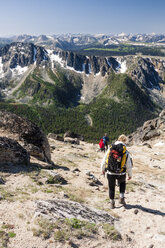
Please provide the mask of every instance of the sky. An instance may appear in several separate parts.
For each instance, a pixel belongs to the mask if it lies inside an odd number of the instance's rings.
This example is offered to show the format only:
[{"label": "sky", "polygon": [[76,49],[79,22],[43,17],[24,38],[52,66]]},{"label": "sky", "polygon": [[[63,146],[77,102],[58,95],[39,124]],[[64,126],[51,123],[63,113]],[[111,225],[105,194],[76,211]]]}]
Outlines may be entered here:
[{"label": "sky", "polygon": [[34,35],[39,35],[43,34],[47,35],[73,33],[74,34],[80,33],[85,34],[118,34],[123,32],[127,34],[148,33],[165,34],[165,0],[25,0],[0,0],[0,37],[5,37],[13,35],[19,35],[23,34]]}]

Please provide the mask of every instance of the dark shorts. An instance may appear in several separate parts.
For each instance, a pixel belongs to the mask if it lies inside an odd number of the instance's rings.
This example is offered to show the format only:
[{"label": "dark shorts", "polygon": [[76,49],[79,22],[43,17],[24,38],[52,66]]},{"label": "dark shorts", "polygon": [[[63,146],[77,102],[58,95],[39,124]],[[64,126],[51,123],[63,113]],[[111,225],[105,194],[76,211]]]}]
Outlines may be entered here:
[{"label": "dark shorts", "polygon": [[115,185],[116,183],[116,179],[119,185],[120,184],[126,181],[126,174],[122,175],[115,175],[107,174],[107,178],[110,183],[110,184],[114,185],[113,184]]},{"label": "dark shorts", "polygon": [[115,175],[107,174],[108,183],[109,189],[109,197],[110,199],[114,199],[115,195],[115,191],[116,181],[118,182],[118,186],[119,186],[120,193],[125,193],[126,185],[126,174],[122,175]]}]

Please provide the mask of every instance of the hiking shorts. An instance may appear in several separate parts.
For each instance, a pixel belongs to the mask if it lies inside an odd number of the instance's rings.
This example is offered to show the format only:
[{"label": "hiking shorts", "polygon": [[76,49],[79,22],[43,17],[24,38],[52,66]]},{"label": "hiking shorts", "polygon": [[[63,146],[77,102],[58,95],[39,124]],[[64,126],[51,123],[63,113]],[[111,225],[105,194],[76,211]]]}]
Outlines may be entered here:
[{"label": "hiking shorts", "polygon": [[119,185],[120,184],[126,181],[126,174],[122,175],[119,175],[107,174],[107,178],[110,183],[110,184],[115,185],[116,183],[116,179]]}]

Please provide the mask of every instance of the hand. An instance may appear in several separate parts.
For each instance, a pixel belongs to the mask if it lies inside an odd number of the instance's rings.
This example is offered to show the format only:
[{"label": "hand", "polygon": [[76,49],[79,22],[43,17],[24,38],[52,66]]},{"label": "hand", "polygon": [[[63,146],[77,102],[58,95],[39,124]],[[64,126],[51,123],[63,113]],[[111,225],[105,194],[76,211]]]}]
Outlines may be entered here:
[{"label": "hand", "polygon": [[105,177],[105,171],[102,171],[102,173]]},{"label": "hand", "polygon": [[128,180],[131,180],[132,177],[128,177]]}]

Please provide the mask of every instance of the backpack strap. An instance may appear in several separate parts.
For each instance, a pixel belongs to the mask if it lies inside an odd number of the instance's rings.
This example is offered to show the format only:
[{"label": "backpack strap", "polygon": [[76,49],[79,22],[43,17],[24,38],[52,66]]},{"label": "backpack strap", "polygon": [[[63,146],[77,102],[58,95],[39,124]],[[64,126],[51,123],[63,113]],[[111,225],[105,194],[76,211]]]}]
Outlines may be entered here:
[{"label": "backpack strap", "polygon": [[126,168],[126,163],[128,156],[128,154],[126,152],[126,146],[123,146],[123,155],[121,163],[121,171],[119,172],[123,172]]},{"label": "backpack strap", "polygon": [[107,170],[108,166],[108,162],[109,160],[110,148],[107,154],[106,161],[105,169],[106,168]]},{"label": "backpack strap", "polygon": [[125,166],[127,158],[126,152],[125,154],[124,152],[121,163],[121,168],[120,172],[123,172],[125,170]]}]

